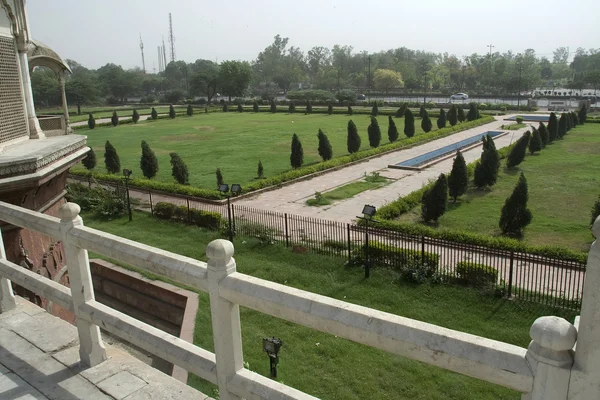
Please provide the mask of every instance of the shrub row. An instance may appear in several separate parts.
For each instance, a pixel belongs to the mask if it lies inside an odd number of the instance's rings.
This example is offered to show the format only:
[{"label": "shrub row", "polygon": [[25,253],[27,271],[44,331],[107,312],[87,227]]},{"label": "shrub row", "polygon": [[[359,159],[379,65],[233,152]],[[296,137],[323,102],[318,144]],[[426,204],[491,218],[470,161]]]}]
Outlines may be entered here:
[{"label": "shrub row", "polygon": [[464,283],[468,285],[481,288],[496,285],[498,277],[498,270],[491,266],[469,262],[458,262],[455,269],[456,277]]},{"label": "shrub row", "polygon": [[[439,255],[434,253],[424,252],[397,247],[376,241],[369,241],[369,247],[368,251],[370,264],[384,266],[388,266],[396,269],[400,269],[407,264],[414,261],[422,263],[432,274],[436,271],[439,261]],[[356,264],[359,260],[363,261],[365,253],[365,245],[352,250],[352,258]]]},{"label": "shrub row", "polygon": [[[388,220],[392,220],[409,211],[421,203],[423,194],[427,191],[434,185],[435,181],[431,181],[431,182],[419,189],[407,195],[389,203],[383,206],[377,210],[377,217],[383,219]],[[516,142],[499,150],[498,151],[501,160],[507,157],[511,150],[516,144]],[[472,176],[476,164],[478,160],[477,160],[467,165],[469,176]]]},{"label": "shrub row", "polygon": [[189,209],[185,206],[177,206],[173,204],[165,202],[159,202],[154,207],[154,214],[157,218],[167,220],[175,220],[181,222],[188,222],[193,225],[213,230],[218,230],[221,226],[221,214],[214,212],[193,209]]},{"label": "shrub row", "polygon": [[285,172],[273,177],[256,181],[244,187],[244,192],[248,192],[271,186],[276,185],[314,173],[337,167],[389,151],[396,150],[427,142],[447,136],[457,132],[483,125],[494,121],[494,118],[490,116],[473,121],[459,124],[434,131],[397,142],[385,144],[375,148],[358,152],[350,155],[339,157],[323,162]]},{"label": "shrub row", "polygon": [[[119,125],[131,124],[134,123],[132,118],[125,119],[119,120]],[[108,121],[109,122],[96,123],[95,128],[108,126],[113,127],[112,122]],[[83,125],[79,125],[70,127],[74,130],[88,129],[88,125],[87,124]],[[169,115],[159,115],[156,119],[170,119]],[[177,113],[176,116],[180,117],[181,116],[188,116],[185,112],[181,113]],[[150,122],[155,121],[151,119],[148,119],[142,122]],[[140,114],[143,115],[150,115],[148,114]],[[104,118],[109,118],[107,117],[101,117]]]},{"label": "shrub row", "polygon": [[587,259],[587,254],[582,252],[576,252],[565,248],[550,246],[536,246],[528,245],[518,240],[505,237],[497,237],[462,231],[443,229],[435,229],[422,225],[385,220],[381,220],[378,224],[378,228],[404,233],[415,236],[424,236],[458,243],[467,244],[485,247],[493,249],[524,253],[552,258],[567,261],[572,261],[585,264]]},{"label": "shrub row", "polygon": [[[216,190],[204,189],[194,187],[187,185],[183,185],[175,183],[169,183],[146,179],[135,178],[129,180],[129,187],[154,190],[177,194],[198,197],[208,199],[218,200],[222,198],[221,193]],[[94,173],[84,170],[74,170],[72,169],[68,172],[72,175],[80,176],[89,178],[93,178],[100,181],[117,182],[122,182],[122,178],[121,175],[101,173]]]}]

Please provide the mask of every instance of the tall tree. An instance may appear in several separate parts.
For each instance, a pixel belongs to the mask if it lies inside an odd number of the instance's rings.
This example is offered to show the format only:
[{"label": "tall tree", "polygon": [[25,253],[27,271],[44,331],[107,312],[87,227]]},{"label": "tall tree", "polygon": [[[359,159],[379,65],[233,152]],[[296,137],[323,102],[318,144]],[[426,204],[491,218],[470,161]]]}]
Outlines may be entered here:
[{"label": "tall tree", "polygon": [[361,139],[358,133],[357,127],[353,121],[349,120],[347,128],[347,147],[348,153],[352,154],[358,152],[360,149],[361,143]]},{"label": "tall tree", "polygon": [[437,125],[438,129],[442,129],[442,128],[446,127],[447,120],[446,118],[446,114],[444,109],[440,109],[440,115],[438,119],[437,120]]},{"label": "tall tree", "polygon": [[379,146],[381,139],[381,133],[379,125],[377,120],[375,117],[371,117],[371,122],[368,128],[368,133],[369,143],[371,147],[375,148]]},{"label": "tall tree", "polygon": [[448,115],[448,122],[449,122],[451,126],[455,126],[457,124],[458,120],[458,114],[457,107],[454,105],[452,105],[449,110]]},{"label": "tall tree", "polygon": [[332,147],[327,136],[328,135],[325,135],[321,129],[319,129],[318,134],[318,152],[324,162],[325,161],[330,160],[332,157]]},{"label": "tall tree", "polygon": [[421,123],[421,127],[425,133],[427,133],[431,131],[433,126],[429,116],[427,110],[424,110],[424,111]]},{"label": "tall tree", "polygon": [[520,164],[524,160],[527,150],[531,136],[531,131],[526,131],[518,140],[515,145],[511,150],[507,157],[507,167],[510,168],[514,167]]},{"label": "tall tree", "polygon": [[222,92],[229,97],[229,102],[231,102],[232,97],[242,97],[249,84],[252,76],[252,69],[249,63],[244,61],[225,61],[221,63],[219,70],[219,79]]},{"label": "tall tree", "polygon": [[542,142],[542,146],[545,147],[549,142],[549,134],[548,130],[544,124],[543,122],[540,122],[538,130],[539,130],[540,136]]},{"label": "tall tree", "polygon": [[112,174],[119,173],[121,169],[120,166],[120,160],[116,150],[112,144],[108,140],[105,145],[105,151],[104,156],[105,166],[108,172]]},{"label": "tall tree", "polygon": [[90,130],[94,129],[96,124],[93,116],[90,112],[89,114],[88,123],[88,127]]},{"label": "tall tree", "polygon": [[425,192],[422,199],[421,215],[424,222],[428,222],[432,221],[437,222],[439,218],[445,213],[447,204],[448,194],[448,185],[446,177],[442,172],[439,176],[432,188]]},{"label": "tall tree", "polygon": [[183,185],[187,185],[189,180],[189,175],[187,166],[177,153],[173,152],[169,154],[171,158],[170,161],[172,168],[172,175],[178,183]]},{"label": "tall tree", "polygon": [[379,69],[375,71],[374,78],[373,82],[376,89],[382,91],[386,94],[393,89],[400,88],[403,84],[402,76],[401,73],[388,69]]},{"label": "tall tree", "polygon": [[404,131],[405,135],[409,138],[413,137],[415,133],[414,116],[412,112],[409,108],[406,108],[405,115],[405,124]]},{"label": "tall tree", "polygon": [[567,132],[567,118],[565,113],[562,113],[558,123],[558,137],[562,139],[566,134]]},{"label": "tall tree", "polygon": [[294,132],[291,145],[291,153],[290,160],[291,166],[295,169],[300,168],[303,163],[303,150],[302,145],[297,135]]},{"label": "tall tree", "polygon": [[82,163],[86,169],[92,171],[90,170],[94,169],[97,163],[96,156],[94,151],[91,147],[88,153],[87,153],[85,158],[82,161]]},{"label": "tall tree", "polygon": [[374,117],[378,116],[379,113],[377,101],[375,101],[373,106],[372,109],[371,115]]},{"label": "tall tree", "polygon": [[505,203],[502,209],[499,226],[503,234],[514,236],[521,236],[524,228],[529,225],[532,219],[532,212],[527,208],[528,194],[528,189],[526,179],[522,172],[518,181],[510,197],[506,199]]},{"label": "tall tree", "polygon": [[119,123],[119,118],[116,112],[117,111],[113,111],[113,113],[111,117],[111,121],[112,125],[116,127]]},{"label": "tall tree", "polygon": [[149,179],[151,179],[155,176],[159,169],[158,161],[156,156],[149,146],[146,141],[142,140],[141,142],[142,154],[140,162],[140,167],[144,176]]},{"label": "tall tree", "polygon": [[500,157],[491,136],[487,135],[482,138],[483,144],[483,151],[480,160],[476,162],[474,173],[474,183],[477,188],[482,188],[488,186],[492,186],[496,183],[500,162]]},{"label": "tall tree", "polygon": [[460,150],[457,150],[456,156],[454,159],[452,169],[448,179],[449,194],[453,199],[456,203],[457,198],[467,192],[468,186],[468,171],[466,163],[464,158]]},{"label": "tall tree", "polygon": [[553,111],[550,115],[547,128],[548,128],[549,138],[549,143],[551,143],[559,137],[558,134],[558,120],[556,115]]},{"label": "tall tree", "polygon": [[461,107],[457,107],[457,118],[460,123],[464,122],[466,118],[464,112],[463,108]]},{"label": "tall tree", "polygon": [[529,142],[529,150],[530,154],[534,154],[537,150],[537,152],[541,151],[542,147],[542,141],[540,133],[538,130],[534,128],[533,131],[531,138]]},{"label": "tall tree", "polygon": [[399,134],[395,123],[391,115],[389,115],[388,118],[388,138],[390,142],[391,143],[395,142],[398,138]]},{"label": "tall tree", "polygon": [[206,96],[208,104],[210,104],[212,99],[217,92],[217,88],[220,84],[219,79],[219,66],[212,61],[198,59],[191,67],[197,71],[190,75],[190,91],[191,95]]}]

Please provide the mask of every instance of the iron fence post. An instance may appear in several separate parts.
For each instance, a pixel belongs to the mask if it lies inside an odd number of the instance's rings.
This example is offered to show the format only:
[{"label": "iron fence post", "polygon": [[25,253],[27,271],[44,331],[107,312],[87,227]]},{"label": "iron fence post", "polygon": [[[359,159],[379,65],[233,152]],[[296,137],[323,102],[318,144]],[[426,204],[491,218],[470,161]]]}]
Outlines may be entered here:
[{"label": "iron fence post", "polygon": [[233,242],[233,231],[232,220],[231,209],[230,198],[231,197],[227,196],[227,200],[228,220],[228,228],[229,241],[232,242]]},{"label": "iron fence post", "polygon": [[151,211],[151,215],[153,215],[153,207],[152,196],[152,192],[153,191],[149,190],[149,199]]},{"label": "iron fence post", "polygon": [[350,229],[351,231],[350,225],[351,224],[347,223],[347,234],[348,252],[348,261],[351,262],[351,234]]},{"label": "iron fence post", "polygon": [[365,278],[369,278],[370,276],[370,272],[369,253],[369,242],[368,223],[368,219],[365,219]]},{"label": "iron fence post", "polygon": [[425,262],[425,236],[421,236],[421,263],[424,264]]},{"label": "iron fence post", "polygon": [[285,224],[285,235],[286,247],[289,247],[289,241],[288,224],[288,214],[286,213],[284,214]]},{"label": "iron fence post", "polygon": [[186,198],[187,208],[188,224],[191,225],[191,218],[190,209],[189,198]]},{"label": "iron fence post", "polygon": [[511,251],[510,256],[509,272],[508,291],[507,295],[509,299],[510,298],[512,294],[512,283],[513,277],[514,257],[514,252]]}]

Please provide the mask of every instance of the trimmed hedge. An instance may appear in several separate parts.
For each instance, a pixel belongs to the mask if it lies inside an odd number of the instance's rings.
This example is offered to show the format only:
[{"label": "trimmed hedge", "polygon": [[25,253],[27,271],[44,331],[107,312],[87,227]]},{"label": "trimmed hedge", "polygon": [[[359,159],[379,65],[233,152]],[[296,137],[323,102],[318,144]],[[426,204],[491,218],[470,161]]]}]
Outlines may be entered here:
[{"label": "trimmed hedge", "polygon": [[[428,276],[431,276],[437,269],[439,261],[439,254],[417,251],[393,246],[376,241],[369,241],[369,260],[371,264],[383,266],[389,266],[395,269],[401,270],[406,265],[412,262],[421,262],[428,272]],[[364,261],[365,245],[352,250],[352,258],[355,264]]]},{"label": "trimmed hedge", "polygon": [[[203,189],[194,187],[187,185],[181,185],[177,183],[169,183],[146,179],[144,178],[135,178],[129,180],[129,186],[133,188],[157,190],[160,191],[189,196],[200,197],[206,199],[219,200],[224,197],[217,190]],[[95,180],[114,182],[121,182],[123,178],[119,175],[102,173],[95,173],[84,170],[74,170],[72,169],[68,172],[72,175],[97,179]]]},{"label": "trimmed hedge", "polygon": [[249,192],[263,188],[276,185],[314,173],[343,165],[389,151],[410,147],[416,144],[421,144],[447,136],[457,132],[483,125],[494,121],[494,118],[490,116],[473,121],[455,125],[454,127],[448,127],[410,138],[392,143],[388,143],[379,147],[362,151],[349,155],[339,157],[326,161],[282,173],[273,177],[256,181],[244,187],[244,193]]},{"label": "trimmed hedge", "polygon": [[167,220],[175,220],[181,222],[187,222],[197,226],[213,230],[218,230],[221,226],[221,214],[214,212],[193,209],[189,209],[189,215],[187,206],[177,206],[173,204],[165,202],[159,202],[154,207],[154,214],[157,218]]},{"label": "trimmed hedge", "polygon": [[[419,189],[407,195],[389,203],[383,206],[377,210],[377,217],[387,220],[392,220],[409,211],[420,204],[423,194],[432,187],[435,181],[433,181]],[[498,150],[500,160],[505,159],[512,149],[516,144],[516,142],[508,146]],[[476,164],[478,160],[468,164],[467,167],[468,173],[471,178]]]},{"label": "trimmed hedge", "polygon": [[488,236],[470,232],[444,229],[434,229],[420,224],[404,223],[393,221],[380,220],[378,224],[378,228],[404,233],[415,236],[424,236],[460,243],[486,247],[492,249],[502,250],[541,256],[567,261],[572,261],[585,264],[587,259],[587,253],[573,251],[565,248],[550,246],[536,246],[528,245],[518,240],[505,237],[500,237]]},{"label": "trimmed hedge", "polygon": [[457,262],[455,269],[456,277],[464,283],[470,286],[479,287],[487,287],[496,285],[498,277],[498,270],[491,266],[469,262]]},{"label": "trimmed hedge", "polygon": [[[118,125],[129,124],[134,123],[132,118],[125,119],[120,119]],[[96,123],[95,128],[108,126],[113,127],[112,122],[108,121],[103,123]],[[88,124],[83,125],[71,126],[72,130],[88,129]],[[171,119],[169,115],[159,115],[156,120],[163,119]],[[186,112],[181,113],[176,113],[176,116],[187,116]],[[139,122],[151,122],[156,121],[150,118]],[[143,115],[150,115],[148,114],[140,114]]]}]

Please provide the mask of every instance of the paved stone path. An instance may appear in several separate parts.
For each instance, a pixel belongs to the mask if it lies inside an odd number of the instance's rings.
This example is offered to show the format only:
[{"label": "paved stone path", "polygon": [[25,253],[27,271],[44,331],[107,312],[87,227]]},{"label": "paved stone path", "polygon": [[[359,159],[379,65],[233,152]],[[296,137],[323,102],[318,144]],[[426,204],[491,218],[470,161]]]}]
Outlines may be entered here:
[{"label": "paved stone path", "polygon": [[[388,166],[414,157],[490,130],[499,130],[505,116],[500,116],[494,122],[461,132],[427,143],[388,154],[304,181],[236,201],[236,204],[259,208],[344,222],[352,222],[367,203],[379,207],[417,190],[440,174],[450,172],[454,158],[442,161],[421,171],[412,171],[387,168]],[[391,184],[375,190],[368,190],[348,199],[337,201],[332,205],[321,207],[310,207],[305,204],[306,200],[314,196],[316,191],[323,193],[352,182],[362,180],[364,175],[379,171],[381,176],[395,180]],[[498,149],[507,146],[521,136],[530,126],[517,130],[494,140]],[[467,164],[476,160],[481,156],[481,144],[463,153]]]},{"label": "paved stone path", "polygon": [[201,400],[209,399],[207,396],[147,365],[125,352],[105,342],[107,350],[108,360],[92,368],[83,367],[79,363],[79,349],[77,331],[75,327],[64,321],[49,314],[43,309],[17,296],[17,308],[0,315],[0,399],[70,400]]}]

